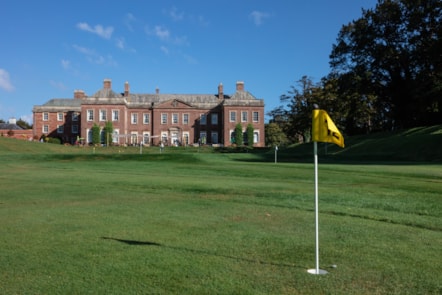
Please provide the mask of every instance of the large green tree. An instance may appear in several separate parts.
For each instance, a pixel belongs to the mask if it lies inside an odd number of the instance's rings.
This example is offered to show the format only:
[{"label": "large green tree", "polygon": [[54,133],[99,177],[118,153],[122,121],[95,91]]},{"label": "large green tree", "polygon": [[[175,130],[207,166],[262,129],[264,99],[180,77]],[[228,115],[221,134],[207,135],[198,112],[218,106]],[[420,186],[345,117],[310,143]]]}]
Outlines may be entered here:
[{"label": "large green tree", "polygon": [[[364,112],[365,124],[383,129],[440,123],[442,119],[441,109],[442,105],[442,0],[379,0],[375,8],[362,11],[362,17],[342,27],[330,56],[333,74],[338,80],[338,93],[342,99],[348,100],[348,114],[358,112]],[[348,120],[346,127],[358,125],[356,114]],[[372,114],[367,116],[366,111]]]}]

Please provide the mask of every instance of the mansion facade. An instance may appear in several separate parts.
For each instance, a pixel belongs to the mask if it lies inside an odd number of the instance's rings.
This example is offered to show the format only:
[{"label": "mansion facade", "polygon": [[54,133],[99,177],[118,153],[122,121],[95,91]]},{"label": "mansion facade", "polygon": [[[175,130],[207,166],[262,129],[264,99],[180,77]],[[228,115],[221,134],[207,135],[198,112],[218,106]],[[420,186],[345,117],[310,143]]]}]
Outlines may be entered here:
[{"label": "mansion facade", "polygon": [[[236,92],[231,95],[224,94],[223,85],[219,84],[217,94],[160,94],[159,88],[152,94],[139,94],[131,93],[129,83],[125,81],[124,92],[115,92],[112,88],[112,80],[104,79],[102,88],[89,97],[83,90],[74,90],[74,98],[51,99],[44,104],[33,106],[33,132],[34,138],[49,137],[58,137],[64,143],[73,144],[80,141],[87,144],[92,143],[92,129],[94,125],[98,125],[104,134],[103,129],[108,122],[112,122],[113,132],[112,141],[114,145],[130,144],[158,145],[162,142],[166,145],[187,145],[196,143],[229,146],[234,144],[235,134],[235,127],[239,123],[242,127],[244,141],[247,145],[246,129],[251,123],[254,131],[253,146],[260,147],[265,146],[264,121],[264,100],[255,98],[250,92],[244,90],[244,82],[240,81],[236,83]],[[106,144],[106,139],[102,135],[101,142]]]}]

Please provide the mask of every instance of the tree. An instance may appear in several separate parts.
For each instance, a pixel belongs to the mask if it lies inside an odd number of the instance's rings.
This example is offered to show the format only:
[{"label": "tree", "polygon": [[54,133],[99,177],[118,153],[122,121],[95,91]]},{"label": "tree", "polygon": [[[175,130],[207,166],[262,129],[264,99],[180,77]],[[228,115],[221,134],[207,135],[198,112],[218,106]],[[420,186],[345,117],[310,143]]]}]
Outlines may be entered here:
[{"label": "tree", "polygon": [[112,144],[113,140],[112,138],[113,132],[113,125],[111,121],[107,121],[103,130],[104,134],[104,138],[106,145],[108,145]]},{"label": "tree", "polygon": [[24,129],[32,129],[32,125],[28,124],[29,123],[21,119],[20,119],[18,120],[17,120],[16,124]]},{"label": "tree", "polygon": [[265,140],[266,146],[272,146],[270,147],[279,146],[283,146],[287,144],[289,142],[285,133],[284,133],[282,128],[276,123],[270,123],[265,125]]},{"label": "tree", "polygon": [[311,125],[311,114],[315,104],[320,102],[322,93],[319,85],[315,85],[311,79],[304,75],[297,83],[297,86],[291,86],[291,90],[281,96],[279,100],[287,105],[285,116],[287,120],[287,124],[284,125],[284,131],[291,142],[307,142],[310,135]]},{"label": "tree", "polygon": [[97,145],[100,144],[100,128],[95,122],[92,128],[92,141],[93,145]]},{"label": "tree", "polygon": [[242,126],[239,122],[235,127],[235,142],[237,146],[243,146],[243,137]]},{"label": "tree", "polygon": [[[349,99],[348,113],[358,110],[363,113],[365,122],[370,117],[368,123],[377,128],[388,129],[440,123],[442,122],[441,108],[442,104],[442,56],[439,51],[442,46],[442,2],[438,0],[379,0],[375,8],[362,11],[362,17],[342,27],[330,56],[330,63],[332,67],[332,73],[338,80],[338,93],[342,99]],[[359,124],[355,116],[346,123],[348,127],[354,123]]]},{"label": "tree", "polygon": [[247,126],[246,133],[247,131],[247,143],[249,147],[253,147],[254,141],[254,129],[253,125],[249,123]]}]

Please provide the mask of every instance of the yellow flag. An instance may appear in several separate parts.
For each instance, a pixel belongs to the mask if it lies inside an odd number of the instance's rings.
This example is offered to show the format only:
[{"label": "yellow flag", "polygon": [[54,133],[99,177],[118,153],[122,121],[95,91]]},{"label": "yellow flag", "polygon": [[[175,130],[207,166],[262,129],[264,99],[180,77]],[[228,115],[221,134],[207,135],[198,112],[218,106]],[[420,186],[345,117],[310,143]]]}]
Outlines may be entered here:
[{"label": "yellow flag", "polygon": [[313,110],[312,129],[312,140],[318,142],[326,142],[333,143],[343,148],[344,146],[344,139],[342,135],[329,116],[326,111],[317,109]]}]

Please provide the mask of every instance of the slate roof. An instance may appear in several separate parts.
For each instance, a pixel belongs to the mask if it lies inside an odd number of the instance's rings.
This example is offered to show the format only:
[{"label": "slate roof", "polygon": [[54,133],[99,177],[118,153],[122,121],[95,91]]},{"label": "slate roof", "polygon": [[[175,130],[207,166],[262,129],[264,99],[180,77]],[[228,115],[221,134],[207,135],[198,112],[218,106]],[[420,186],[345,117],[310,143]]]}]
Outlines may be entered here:
[{"label": "slate roof", "polygon": [[7,123],[0,123],[0,130],[25,130],[25,129],[19,126],[19,125]]},{"label": "slate roof", "polygon": [[81,108],[81,100],[79,99],[55,98],[48,101],[44,104],[39,106],[39,105],[34,106],[33,111],[46,110],[44,111],[53,110],[67,110],[65,109],[72,110],[78,110],[78,112]]},{"label": "slate roof", "polygon": [[53,110],[57,111],[63,109],[80,110],[82,104],[90,105],[103,104],[124,104],[130,107],[141,107],[148,108],[157,106],[165,102],[176,100],[181,101],[195,108],[209,109],[214,108],[219,105],[226,105],[233,106],[237,105],[252,106],[264,106],[264,101],[261,99],[256,99],[252,94],[247,91],[236,91],[232,96],[224,95],[224,99],[220,100],[217,94],[162,94],[158,93],[154,94],[131,94],[127,97],[120,93],[115,92],[109,88],[102,88],[91,96],[87,96],[82,99],[64,99],[58,98],[52,99],[40,106],[34,106],[34,111]]}]

